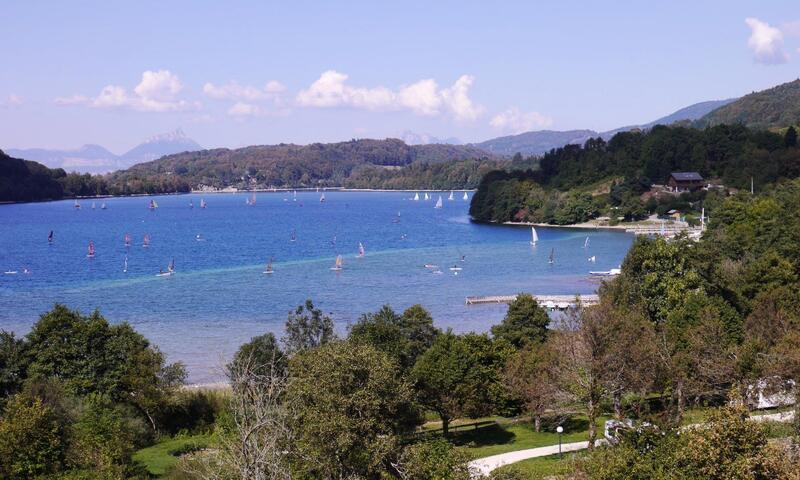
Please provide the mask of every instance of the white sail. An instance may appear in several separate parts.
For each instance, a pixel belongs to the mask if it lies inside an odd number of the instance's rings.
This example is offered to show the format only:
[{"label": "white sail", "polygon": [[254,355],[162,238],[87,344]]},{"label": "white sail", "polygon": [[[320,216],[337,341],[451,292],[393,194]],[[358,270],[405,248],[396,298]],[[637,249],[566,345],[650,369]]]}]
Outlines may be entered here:
[{"label": "white sail", "polygon": [[539,240],[538,235],[535,229],[535,227],[531,227],[531,232],[532,238],[530,243],[532,244],[530,245],[536,245],[538,241]]},{"label": "white sail", "polygon": [[128,267],[128,258],[126,255],[124,261],[124,266],[123,273],[127,273]]},{"label": "white sail", "polygon": [[589,247],[590,241],[589,237],[587,236],[584,243],[584,248],[587,249]]},{"label": "white sail", "polygon": [[358,256],[360,257],[364,257],[365,255],[365,249],[362,243],[360,242],[359,241],[358,248],[358,252],[359,250]]},{"label": "white sail", "polygon": [[465,191],[462,198],[463,198],[464,201],[467,201],[469,199],[468,195],[469,194]]},{"label": "white sail", "polygon": [[424,200],[426,200],[426,201],[430,199],[430,198],[427,192],[425,192],[424,195]]},{"label": "white sail", "polygon": [[324,191],[321,195],[320,200],[321,203],[324,203],[326,200]]},{"label": "white sail", "polygon": [[448,199],[450,201],[454,200],[454,193],[455,192],[451,191],[449,196]]},{"label": "white sail", "polygon": [[[420,199],[419,195],[420,194],[416,193],[415,192],[414,201],[419,201]],[[76,200],[76,204],[77,206],[77,202]]]},{"label": "white sail", "polygon": [[443,204],[441,195],[440,195],[436,203],[435,208],[439,209],[443,208]]}]

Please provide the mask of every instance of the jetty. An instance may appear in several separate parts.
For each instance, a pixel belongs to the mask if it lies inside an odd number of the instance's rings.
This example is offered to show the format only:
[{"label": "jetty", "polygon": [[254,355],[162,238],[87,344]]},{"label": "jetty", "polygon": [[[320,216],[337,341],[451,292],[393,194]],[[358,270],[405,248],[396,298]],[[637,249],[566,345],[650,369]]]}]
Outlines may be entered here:
[{"label": "jetty", "polygon": [[[581,303],[586,306],[595,305],[599,303],[599,295],[595,294],[590,294],[580,295],[576,294],[568,295],[550,295],[546,294],[542,295],[532,294],[542,307],[551,310],[565,310],[576,304],[576,298],[580,298]],[[492,296],[473,296],[467,297],[465,301],[466,305],[474,305],[497,304],[503,303],[509,304],[515,300],[518,295],[494,295]]]}]

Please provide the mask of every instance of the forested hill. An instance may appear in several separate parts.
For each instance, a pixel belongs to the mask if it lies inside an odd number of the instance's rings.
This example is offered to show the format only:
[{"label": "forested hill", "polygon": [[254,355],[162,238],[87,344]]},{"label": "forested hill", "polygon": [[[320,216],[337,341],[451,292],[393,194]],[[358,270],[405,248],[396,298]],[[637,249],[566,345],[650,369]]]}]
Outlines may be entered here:
[{"label": "forested hill", "polygon": [[[285,144],[263,146],[253,146],[236,149],[216,149],[182,153],[163,157],[157,160],[136,165],[126,170],[115,172],[108,181],[124,193],[135,191],[169,191],[177,183],[194,187],[204,185],[221,188],[231,186],[241,188],[339,186],[346,186],[355,174],[359,176],[359,187],[384,188],[380,175],[369,174],[378,181],[374,184],[364,180],[365,170],[409,173],[408,166],[417,165],[416,171],[424,171],[426,176],[432,170],[447,170],[436,165],[471,160],[490,161],[494,165],[501,158],[475,147],[469,146],[434,144],[410,146],[397,139],[375,140],[364,139],[338,143],[301,145]],[[446,185],[453,188],[462,188],[467,185]],[[427,184],[418,184],[413,188],[425,188]],[[395,176],[401,173],[391,173],[387,176]]]},{"label": "forested hill", "polygon": [[752,93],[713,111],[701,118],[697,123],[700,127],[724,124],[742,124],[752,128],[781,128],[800,124],[800,79],[765,90]]},{"label": "forested hill", "polygon": [[93,177],[87,174],[83,175],[72,173],[68,174],[62,169],[51,169],[37,162],[10,157],[0,149],[0,202],[18,202],[62,199],[67,197],[103,194],[105,188],[100,177]]},{"label": "forested hill", "polygon": [[[639,196],[650,189],[651,184],[665,184],[672,171],[697,171],[706,178],[718,178],[728,187],[749,188],[752,177],[757,188],[783,179],[800,177],[800,150],[797,146],[797,135],[793,128],[783,135],[773,132],[751,130],[741,125],[721,125],[703,130],[690,128],[657,126],[647,132],[626,132],[617,134],[608,143],[599,138],[588,140],[583,146],[571,145],[550,151],[541,158],[539,170],[517,171],[494,171],[484,177],[472,201],[470,212],[474,219],[481,221],[500,221],[522,220],[565,224],[584,221],[603,212],[634,219],[646,212]],[[592,187],[604,182],[611,185],[604,194],[590,195]]]}]

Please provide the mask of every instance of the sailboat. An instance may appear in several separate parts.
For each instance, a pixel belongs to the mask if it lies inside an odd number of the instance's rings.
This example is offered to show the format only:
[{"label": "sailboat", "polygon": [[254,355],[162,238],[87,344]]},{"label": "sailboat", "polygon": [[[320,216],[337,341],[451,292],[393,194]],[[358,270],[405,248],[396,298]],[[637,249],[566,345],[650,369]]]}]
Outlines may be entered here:
[{"label": "sailboat", "polygon": [[204,199],[201,199],[200,203],[200,207],[201,209],[205,209],[207,206],[207,205]]},{"label": "sailboat", "polygon": [[467,201],[469,198],[467,192],[465,191],[462,198],[463,198],[464,201]]},{"label": "sailboat", "polygon": [[127,254],[124,259],[124,262],[123,273],[127,273],[128,269],[128,259]]},{"label": "sailboat", "polygon": [[271,256],[270,259],[267,264],[265,269],[263,272],[263,274],[271,274],[274,272],[273,269],[273,259]]},{"label": "sailboat", "polygon": [[80,209],[81,207],[77,199],[75,199],[74,204],[74,208],[76,209]]},{"label": "sailboat", "polygon": [[52,244],[54,240],[54,232],[52,229],[49,233],[48,238],[48,243]]},{"label": "sailboat", "polygon": [[146,248],[150,246],[150,239],[151,241],[149,234],[145,234],[143,238],[143,242],[142,247]]},{"label": "sailboat", "polygon": [[398,212],[396,217],[392,220],[392,223],[399,224],[400,222],[401,216],[400,212]]},{"label": "sailboat", "polygon": [[189,205],[190,209],[193,209],[194,207],[193,202],[191,199]]},{"label": "sailboat", "polygon": [[92,202],[91,207],[92,210],[95,210],[96,209],[96,205],[95,202]]},{"label": "sailboat", "polygon": [[321,195],[319,202],[320,200],[320,203],[324,203],[326,201],[325,194],[323,191]]},{"label": "sailboat", "polygon": [[154,199],[151,199],[149,204],[149,208],[150,210],[154,210],[159,207],[158,206]]},{"label": "sailboat", "polygon": [[606,271],[589,271],[590,275],[595,276],[601,276],[605,277],[614,276],[621,274],[621,267],[617,267],[619,268],[611,268],[610,270]]},{"label": "sailboat", "polygon": [[106,203],[102,203],[101,206],[101,210],[106,210],[107,208]]},{"label": "sailboat", "polygon": [[584,243],[584,249],[588,249],[589,248],[590,240],[588,236],[587,236]]},{"label": "sailboat", "polygon": [[454,192],[451,190],[450,194],[448,198],[449,201],[453,201],[454,199]]},{"label": "sailboat", "polygon": [[256,204],[256,196],[254,192],[246,202],[247,204],[253,206]]},{"label": "sailboat", "polygon": [[430,199],[430,198],[427,192],[425,192],[424,195],[424,200],[426,200],[426,201]]},{"label": "sailboat", "polygon": [[162,270],[156,276],[164,277],[165,276],[170,276],[174,274],[175,270],[174,257],[170,262],[169,264],[166,272]]},{"label": "sailboat", "polygon": [[341,255],[337,255],[334,266],[330,268],[330,270],[335,271],[341,271],[343,266],[343,259]]},{"label": "sailboat", "polygon": [[415,192],[415,195],[413,199],[415,201],[419,201],[420,199],[418,192]]},{"label": "sailboat", "polygon": [[127,232],[124,236],[124,243],[125,247],[129,247],[131,244],[131,237]]},{"label": "sailboat", "polygon": [[538,235],[535,229],[536,228],[532,226],[531,229],[531,235],[532,235],[530,243],[533,247],[534,246],[538,243],[539,237],[538,239]]},{"label": "sailboat", "polygon": [[554,264],[555,259],[554,254],[554,247],[551,251],[548,262],[550,264]]},{"label": "sailboat", "polygon": [[358,248],[358,257],[363,258],[365,255],[365,250],[363,244],[360,242],[359,241]]},{"label": "sailboat", "polygon": [[293,201],[297,201],[297,194],[296,190],[294,191],[293,192]]},{"label": "sailboat", "polygon": [[435,207],[436,209],[440,209],[443,208],[443,204],[441,195],[440,195],[436,203]]},{"label": "sailboat", "polygon": [[296,240],[296,233],[295,229],[293,229],[291,235],[290,240],[291,242],[295,242]]},{"label": "sailboat", "polygon": [[90,258],[94,258],[95,254],[95,250],[94,245],[92,241],[90,241],[88,245],[87,257]]}]

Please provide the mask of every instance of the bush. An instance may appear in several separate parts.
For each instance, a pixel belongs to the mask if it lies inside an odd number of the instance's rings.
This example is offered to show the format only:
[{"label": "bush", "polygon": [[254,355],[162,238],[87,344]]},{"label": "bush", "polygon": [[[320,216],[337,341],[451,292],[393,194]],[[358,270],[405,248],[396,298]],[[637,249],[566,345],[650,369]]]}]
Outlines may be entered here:
[{"label": "bush", "polygon": [[0,478],[12,480],[29,478],[41,475],[54,473],[63,469],[66,448],[67,444],[63,420],[48,406],[39,399],[31,400],[21,395],[16,395],[10,399],[0,420]]}]

